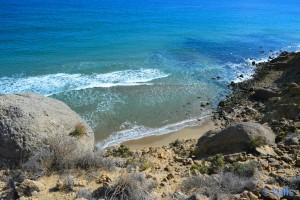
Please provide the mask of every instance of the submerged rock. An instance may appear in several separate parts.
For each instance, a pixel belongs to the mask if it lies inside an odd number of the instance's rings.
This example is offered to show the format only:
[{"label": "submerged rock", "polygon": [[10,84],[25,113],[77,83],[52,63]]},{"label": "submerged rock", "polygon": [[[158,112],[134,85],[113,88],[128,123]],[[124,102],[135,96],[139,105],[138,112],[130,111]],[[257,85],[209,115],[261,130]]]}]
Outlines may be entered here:
[{"label": "submerged rock", "polygon": [[198,140],[196,151],[196,156],[201,157],[212,155],[219,153],[225,154],[229,153],[233,153],[245,151],[251,151],[253,148],[253,140],[263,144],[275,144],[275,135],[271,129],[267,127],[257,123],[247,122],[242,122],[244,123],[239,123],[231,126],[217,133],[213,133],[209,132]]},{"label": "submerged rock", "polygon": [[[66,136],[76,138],[78,148],[83,151],[92,151],[94,147],[94,134],[90,127],[86,124],[80,116],[73,111],[64,103],[48,97],[45,97],[31,93],[25,93],[27,94],[5,95],[0,95],[0,160],[11,160],[15,162],[20,162],[20,160],[25,159],[31,155],[36,151],[46,146],[47,140],[54,137]],[[78,126],[80,126],[81,135],[77,137],[75,129]]]}]

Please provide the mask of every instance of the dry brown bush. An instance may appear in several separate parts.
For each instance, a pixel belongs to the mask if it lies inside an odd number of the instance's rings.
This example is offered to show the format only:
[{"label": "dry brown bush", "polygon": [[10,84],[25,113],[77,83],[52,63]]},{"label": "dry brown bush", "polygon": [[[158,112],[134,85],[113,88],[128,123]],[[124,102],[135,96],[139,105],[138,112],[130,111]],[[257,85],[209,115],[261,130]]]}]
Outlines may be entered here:
[{"label": "dry brown bush", "polygon": [[27,176],[34,179],[44,175],[48,172],[55,171],[62,171],[70,169],[78,168],[85,169],[96,168],[100,168],[109,171],[115,170],[115,166],[113,160],[105,157],[105,153],[101,150],[93,152],[89,151],[83,151],[78,147],[76,142],[76,138],[68,136],[64,136],[66,137],[53,138],[47,141],[49,146],[38,152],[29,158],[27,162],[23,164],[22,169]]},{"label": "dry brown bush", "polygon": [[156,186],[157,185],[153,182],[147,181],[144,175],[140,173],[134,173],[130,174],[124,174],[118,178],[118,179],[114,184],[109,186],[105,189],[104,193],[98,193],[102,196],[95,196],[98,198],[104,198],[110,200],[153,200],[157,198],[153,195],[152,196],[152,191]]},{"label": "dry brown bush", "polygon": [[180,188],[182,191],[188,194],[192,194],[194,193],[201,194],[207,196],[211,199],[232,199],[234,194],[242,192],[246,189],[250,190],[254,188],[255,177],[250,178],[246,177],[238,176],[230,172],[226,173],[222,173],[217,175],[211,176],[193,176],[184,181],[181,185]]}]

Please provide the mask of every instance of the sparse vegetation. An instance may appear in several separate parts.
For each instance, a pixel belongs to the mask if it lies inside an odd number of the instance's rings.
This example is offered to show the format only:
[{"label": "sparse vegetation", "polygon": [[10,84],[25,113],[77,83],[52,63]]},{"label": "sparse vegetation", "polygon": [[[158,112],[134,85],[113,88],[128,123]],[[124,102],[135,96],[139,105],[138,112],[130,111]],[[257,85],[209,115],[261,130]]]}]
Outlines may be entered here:
[{"label": "sparse vegetation", "polygon": [[181,143],[179,139],[174,140],[176,141],[170,143],[170,146],[177,147],[181,145]]},{"label": "sparse vegetation", "polygon": [[223,171],[225,165],[224,158],[222,154],[216,154],[215,156],[210,158],[211,163],[211,167],[210,165],[212,172],[213,173],[218,173],[222,171]]},{"label": "sparse vegetation", "polygon": [[182,183],[180,187],[181,190],[188,194],[198,193],[199,194],[203,194],[207,196],[211,199],[232,199],[234,194],[242,192],[244,189],[248,189],[253,188],[253,184],[251,179],[243,177],[240,177],[234,174],[229,172],[230,173],[222,173],[217,176],[193,176],[189,178]]},{"label": "sparse vegetation", "polygon": [[149,168],[154,169],[154,165],[151,161],[147,160],[145,160],[141,163],[140,167],[141,171],[143,171]]},{"label": "sparse vegetation", "polygon": [[196,170],[200,172],[202,174],[207,174],[209,175],[213,173],[213,170],[210,165],[206,165],[203,161],[201,164],[192,164],[190,169],[192,170]]},{"label": "sparse vegetation", "polygon": [[191,166],[191,170],[198,170],[200,173],[205,174],[212,175],[210,174],[218,173],[222,171],[223,171],[225,165],[224,158],[222,154],[216,154],[215,156],[207,158],[210,163],[205,163],[203,160],[201,164],[194,164]]},{"label": "sparse vegetation", "polygon": [[249,161],[247,162],[235,162],[232,164],[229,163],[225,165],[224,171],[227,172],[231,172],[239,176],[246,177],[252,177],[258,169],[258,166],[256,162],[254,161]]},{"label": "sparse vegetation", "polygon": [[84,124],[80,123],[81,124],[77,124],[75,127],[74,133],[73,131],[71,134],[72,136],[81,137],[82,137],[82,136],[87,134],[87,130]]},{"label": "sparse vegetation", "polygon": [[124,200],[128,199],[133,200],[151,200],[156,198],[151,194],[152,190],[156,187],[156,183],[147,181],[145,177],[141,174],[137,173],[133,173],[131,174],[125,174],[120,177],[119,178],[114,184],[106,188],[105,195],[105,199],[116,200]]},{"label": "sparse vegetation", "polygon": [[57,170],[63,170],[75,168],[87,169],[94,168],[100,168],[109,171],[116,169],[114,163],[111,159],[106,157],[103,151],[89,152],[91,151],[79,151],[73,137],[65,136],[65,137],[55,138],[48,141],[49,145],[48,148],[38,152],[30,158],[27,162],[23,164],[22,168],[26,173],[27,177],[35,179],[46,174],[46,173]]},{"label": "sparse vegetation", "polygon": [[123,145],[120,145],[117,149],[113,149],[111,153],[109,153],[116,157],[121,157],[126,158],[132,156],[133,154],[129,149],[129,148]]},{"label": "sparse vegetation", "polygon": [[250,145],[251,149],[255,150],[255,148],[266,145],[266,142],[258,138],[254,139],[250,141]]}]

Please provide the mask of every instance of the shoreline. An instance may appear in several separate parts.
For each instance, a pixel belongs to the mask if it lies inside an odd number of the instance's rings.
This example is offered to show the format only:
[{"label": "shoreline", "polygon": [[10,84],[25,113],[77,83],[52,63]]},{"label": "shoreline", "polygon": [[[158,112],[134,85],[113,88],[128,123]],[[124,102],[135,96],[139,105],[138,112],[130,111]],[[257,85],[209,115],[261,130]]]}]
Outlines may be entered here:
[{"label": "shoreline", "polygon": [[[233,81],[229,84],[231,92],[228,97],[224,99],[219,101],[218,107],[212,110],[212,115],[207,117],[203,119],[199,125],[192,126],[188,126],[176,131],[165,134],[160,135],[146,136],[138,139],[134,139],[123,142],[117,145],[111,146],[112,148],[119,145],[124,145],[128,147],[132,150],[140,150],[151,147],[158,147],[167,146],[176,140],[183,140],[194,139],[198,140],[205,133],[209,131],[219,130],[224,128],[237,121],[231,119],[236,118],[233,116],[229,116],[228,105],[224,106],[224,103],[232,106],[240,104],[239,99],[243,101],[250,96],[250,92],[252,87],[257,87],[262,85],[256,85],[256,83],[260,83],[261,79],[266,77],[270,69],[269,65],[278,60],[285,53],[281,53],[275,57],[266,59],[268,60],[258,61],[253,59],[255,62],[255,68],[253,72],[247,79],[241,80],[238,82]],[[272,82],[275,78],[271,76],[270,81]],[[292,54],[292,52],[289,52],[288,55]],[[237,120],[238,121],[242,121],[245,119]],[[297,51],[293,52],[297,54]]]},{"label": "shoreline", "polygon": [[[232,94],[219,104],[211,116],[198,120],[199,126],[187,127],[175,132],[163,135],[151,136],[140,139],[123,142],[127,147],[116,145],[103,151],[86,152],[85,154],[78,154],[78,149],[70,150],[71,145],[60,138],[49,145],[49,151],[42,151],[33,156],[19,168],[5,168],[0,171],[0,175],[4,177],[0,182],[0,196],[9,197],[25,197],[59,199],[65,198],[74,199],[82,195],[82,191],[90,197],[101,198],[114,197],[105,191],[119,192],[119,188],[123,188],[119,196],[130,193],[143,195],[140,199],[176,199],[208,199],[213,195],[219,199],[255,199],[271,199],[269,195],[265,195],[264,191],[283,191],[287,189],[294,195],[295,199],[300,199],[300,191],[297,182],[300,172],[300,53],[293,53],[283,52],[276,58],[266,63],[258,64],[253,78],[239,83],[231,83]],[[226,135],[221,131],[216,131],[209,140],[209,135],[201,137],[206,131],[217,129],[231,128],[233,134]],[[250,123],[248,130],[237,130],[245,121]],[[248,132],[247,135],[260,134],[255,139],[244,137],[242,132]],[[266,140],[270,143],[260,143],[260,136]],[[235,186],[228,191],[227,184]],[[232,141],[239,137],[240,133],[242,140]],[[218,134],[222,134],[219,138],[213,137]],[[225,185],[224,189],[215,189]],[[237,183],[241,189],[236,190]],[[210,152],[204,149],[215,150]],[[149,189],[149,185],[155,185]],[[141,186],[144,188],[135,190]]]},{"label": "shoreline", "polygon": [[145,148],[154,147],[158,147],[167,146],[172,142],[176,140],[178,140],[199,139],[202,135],[208,131],[217,129],[218,128],[209,117],[205,119],[199,125],[186,127],[177,131],[170,133],[160,135],[148,136],[139,139],[131,140],[130,140],[120,143],[128,147],[133,150],[141,150]]}]

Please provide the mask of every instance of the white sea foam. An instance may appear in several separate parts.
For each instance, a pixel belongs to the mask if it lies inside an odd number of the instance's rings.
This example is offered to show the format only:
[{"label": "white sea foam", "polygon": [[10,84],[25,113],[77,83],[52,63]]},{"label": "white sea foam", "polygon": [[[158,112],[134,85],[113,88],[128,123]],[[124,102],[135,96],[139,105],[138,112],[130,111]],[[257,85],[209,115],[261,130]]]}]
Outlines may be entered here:
[{"label": "white sea foam", "polygon": [[[130,128],[125,130],[120,131],[111,135],[106,139],[102,141],[97,144],[97,147],[104,149],[104,148],[116,145],[129,140],[139,139],[148,136],[161,135],[170,133],[175,132],[182,129],[186,127],[189,127],[199,125],[207,120],[210,115],[211,110],[206,112],[204,117],[195,119],[190,119],[178,122],[179,123],[169,124],[160,128],[150,128],[142,126],[140,126],[136,124],[132,124]],[[128,122],[126,122],[127,124],[126,125],[128,126]]]},{"label": "white sea foam", "polygon": [[44,75],[40,76],[28,77],[17,78],[5,77],[0,78],[0,94],[16,93],[33,92],[38,93],[44,95],[50,95],[68,91],[76,90],[99,87],[127,86],[141,85],[146,84],[151,84],[150,81],[161,78],[167,77],[168,75],[159,70],[155,69],[142,69],[138,70],[133,70],[117,71],[109,73],[101,74],[92,74],[88,75],[80,74],[69,74],[63,73]]}]

